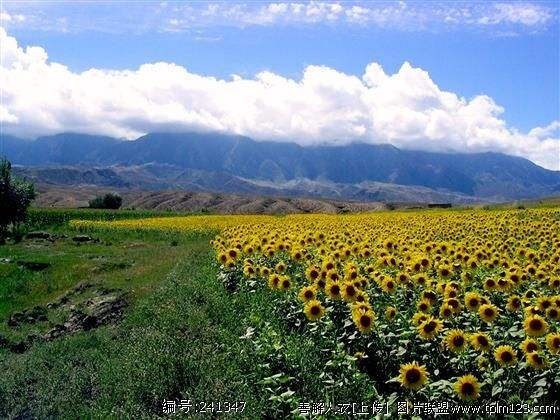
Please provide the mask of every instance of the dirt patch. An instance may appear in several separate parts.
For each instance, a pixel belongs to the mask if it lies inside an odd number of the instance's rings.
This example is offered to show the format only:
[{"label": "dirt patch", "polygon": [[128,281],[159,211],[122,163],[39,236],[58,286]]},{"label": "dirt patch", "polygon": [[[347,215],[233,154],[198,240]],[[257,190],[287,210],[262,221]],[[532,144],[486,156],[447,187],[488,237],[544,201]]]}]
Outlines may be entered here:
[{"label": "dirt patch", "polygon": [[50,267],[52,265],[49,263],[44,262],[26,261],[19,261],[18,260],[17,265],[28,270],[38,272],[38,271],[42,271]]},{"label": "dirt patch", "polygon": [[13,341],[0,334],[0,348],[5,348],[14,353],[25,353],[34,343],[44,341],[51,341],[63,336],[81,331],[88,331],[109,324],[117,322],[122,318],[124,311],[128,304],[125,294],[120,290],[96,286],[87,282],[83,282],[71,289],[54,301],[44,306],[36,306],[28,310],[12,313],[7,321],[7,325],[12,328],[43,322],[48,323],[50,314],[52,319],[62,314],[65,321],[54,324],[46,324],[49,328],[45,334],[35,331],[30,332],[25,339]]},{"label": "dirt patch", "polygon": [[16,327],[20,325],[25,323],[30,324],[47,320],[47,311],[45,307],[39,306],[34,307],[23,312],[15,312],[9,317],[7,321],[7,325],[11,327]]},{"label": "dirt patch", "polygon": [[81,331],[87,331],[98,327],[102,325],[113,323],[121,319],[127,303],[123,295],[111,294],[103,296],[95,297],[86,301],[84,305],[73,308],[67,321],[63,324],[57,324],[44,335],[44,340],[51,341],[61,336]]}]

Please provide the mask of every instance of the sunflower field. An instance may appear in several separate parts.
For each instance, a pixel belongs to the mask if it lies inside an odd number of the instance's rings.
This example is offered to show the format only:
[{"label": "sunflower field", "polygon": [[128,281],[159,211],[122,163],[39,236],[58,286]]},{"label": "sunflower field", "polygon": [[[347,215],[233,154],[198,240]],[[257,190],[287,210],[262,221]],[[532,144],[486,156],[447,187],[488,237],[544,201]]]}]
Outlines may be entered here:
[{"label": "sunflower field", "polygon": [[212,243],[224,277],[249,289],[267,288],[279,299],[278,308],[286,318],[303,318],[306,328],[335,329],[335,335],[360,368],[382,384],[399,383],[403,394],[418,394],[426,398],[450,397],[466,401],[506,399],[533,402],[558,400],[560,388],[560,210],[529,210],[492,212],[474,211],[450,212],[385,213],[341,216],[314,215],[291,216],[273,222],[234,226],[224,229]]},{"label": "sunflower field", "polygon": [[[259,293],[270,305],[272,313],[303,338],[316,337],[331,340],[349,369],[373,384],[375,398],[421,400],[454,400],[459,403],[546,403],[558,405],[560,388],[560,209],[550,209],[387,212],[345,215],[235,216],[201,216],[107,222],[75,222],[75,226],[151,229],[198,230],[208,229],[218,232],[212,241],[219,277],[232,293]],[[329,361],[320,375],[325,383],[340,379],[340,373],[329,376]],[[246,338],[253,338],[259,326],[248,329]],[[259,351],[275,352],[274,345],[265,350],[261,342]],[[282,378],[269,376],[269,384]]]}]

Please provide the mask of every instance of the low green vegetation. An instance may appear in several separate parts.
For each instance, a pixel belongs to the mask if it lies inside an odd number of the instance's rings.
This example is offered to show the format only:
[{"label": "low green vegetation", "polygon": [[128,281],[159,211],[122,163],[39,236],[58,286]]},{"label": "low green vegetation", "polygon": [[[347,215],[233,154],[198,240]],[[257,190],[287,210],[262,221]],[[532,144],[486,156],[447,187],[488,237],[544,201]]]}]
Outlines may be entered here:
[{"label": "low green vegetation", "polygon": [[[296,395],[303,395],[311,401],[350,401],[373,396],[375,391],[350,357],[329,338],[317,333],[303,338],[296,324],[275,314],[277,302],[267,290],[257,293],[238,290],[219,277],[210,242],[214,232],[187,235],[183,233],[74,231],[59,221],[77,217],[94,218],[132,216],[132,212],[54,211],[33,210],[31,220],[55,220],[55,225],[41,224],[41,233],[1,247],[0,370],[0,418],[145,418],[163,415],[163,400],[226,403],[244,402],[243,412],[237,412],[237,418],[280,418],[292,415]],[[97,302],[106,303],[112,296],[126,300],[125,308],[106,323],[87,328],[85,324],[72,324],[79,314],[102,317],[91,311]],[[31,317],[9,326],[17,312]],[[213,417],[209,411],[198,414],[203,418]],[[60,325],[69,325],[66,330],[56,330]]]}]

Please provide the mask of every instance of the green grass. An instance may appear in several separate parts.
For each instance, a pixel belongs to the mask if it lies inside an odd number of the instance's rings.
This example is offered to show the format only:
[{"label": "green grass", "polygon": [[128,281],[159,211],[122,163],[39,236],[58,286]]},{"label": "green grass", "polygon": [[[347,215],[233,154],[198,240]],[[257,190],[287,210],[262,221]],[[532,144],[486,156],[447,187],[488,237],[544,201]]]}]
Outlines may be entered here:
[{"label": "green grass", "polygon": [[[0,331],[5,330],[4,322],[10,313],[37,305],[43,305],[51,301],[65,291],[79,283],[89,283],[106,287],[124,289],[135,296],[144,293],[163,278],[184,254],[184,245],[187,239],[184,235],[149,232],[95,232],[90,235],[100,241],[78,244],[71,239],[77,232],[61,228],[51,230],[56,234],[68,236],[53,243],[46,241],[25,241],[0,247],[0,258],[11,259],[12,263],[0,264],[0,323]],[[44,271],[35,272],[20,266],[19,261],[45,262],[52,265]]]},{"label": "green grass", "polygon": [[[11,340],[23,339],[28,334],[44,332],[52,322],[60,322],[68,314],[49,311],[49,321],[15,328],[8,327],[5,322],[10,313],[48,303],[79,283],[90,282],[96,287],[115,288],[127,292],[131,302],[120,322],[95,329],[67,335],[50,342],[37,341],[23,354],[12,353],[6,348],[0,348],[0,418],[148,418],[162,415],[163,399],[187,399],[200,402],[246,402],[245,409],[237,418],[279,418],[289,416],[300,401],[355,400],[358,395],[365,398],[375,393],[366,378],[336,345],[336,340],[311,331],[304,335],[292,320],[277,314],[279,301],[266,288],[257,293],[228,291],[220,279],[209,242],[213,234],[184,235],[149,232],[97,232],[86,232],[101,242],[77,245],[67,238],[51,244],[27,241],[0,247],[0,257],[50,262],[53,266],[40,273],[27,272],[14,264],[0,265],[2,272],[0,315],[0,334]],[[75,233],[57,222],[49,231],[70,236]],[[201,417],[213,417],[209,412]],[[332,383],[324,383],[332,376]]]}]

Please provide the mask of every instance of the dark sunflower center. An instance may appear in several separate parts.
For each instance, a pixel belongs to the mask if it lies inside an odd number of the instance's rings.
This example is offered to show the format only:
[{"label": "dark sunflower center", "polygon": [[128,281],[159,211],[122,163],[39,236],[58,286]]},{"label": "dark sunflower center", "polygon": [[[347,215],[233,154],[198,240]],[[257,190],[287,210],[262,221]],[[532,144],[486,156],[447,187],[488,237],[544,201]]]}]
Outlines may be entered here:
[{"label": "dark sunflower center", "polygon": [[494,314],[494,313],[493,309],[489,308],[487,308],[484,310],[484,314],[489,317],[493,316]]},{"label": "dark sunflower center", "polygon": [[488,345],[489,344],[487,338],[483,336],[479,336],[478,339],[478,343],[482,346],[484,347]]},{"label": "dark sunflower center", "polygon": [[475,307],[479,305],[478,299],[474,298],[473,298],[469,301],[469,305],[472,307]]},{"label": "dark sunflower center", "polygon": [[371,325],[371,319],[370,317],[366,315],[362,315],[360,319],[360,323],[362,326],[367,328],[368,327]]},{"label": "dark sunflower center", "polygon": [[471,396],[475,394],[475,388],[473,384],[469,382],[462,384],[461,388],[461,392],[462,394],[467,396]]},{"label": "dark sunflower center", "polygon": [[309,299],[313,297],[314,295],[312,291],[310,290],[306,290],[306,292],[304,294],[305,298]]},{"label": "dark sunflower center", "polygon": [[507,363],[507,362],[511,362],[513,359],[513,355],[509,352],[503,352],[501,356],[501,360]]},{"label": "dark sunflower center", "polygon": [[528,343],[526,348],[528,352],[533,352],[537,350],[538,349],[536,344],[532,342],[531,342],[529,343]]},{"label": "dark sunflower center", "polygon": [[430,333],[434,331],[436,327],[436,323],[432,321],[431,321],[424,326],[424,330],[426,333]]},{"label": "dark sunflower center", "polygon": [[405,377],[407,382],[413,384],[419,382],[421,377],[421,374],[419,370],[415,368],[411,368],[413,369],[410,369],[406,372]]},{"label": "dark sunflower center", "polygon": [[552,346],[555,350],[556,349],[560,348],[560,338],[556,337],[552,340]]},{"label": "dark sunflower center", "polygon": [[459,347],[463,346],[464,342],[464,338],[461,336],[455,336],[453,339],[453,344],[455,347]]},{"label": "dark sunflower center", "polygon": [[530,321],[529,326],[531,330],[533,330],[538,331],[542,329],[542,322],[538,319],[534,319]]},{"label": "dark sunflower center", "polygon": [[310,309],[310,313],[313,315],[318,315],[320,312],[320,308],[317,306],[312,306]]},{"label": "dark sunflower center", "polygon": [[331,288],[331,293],[335,295],[338,295],[340,292],[340,287],[337,285],[333,285]]},{"label": "dark sunflower center", "polygon": [[536,354],[532,354],[532,356],[531,356],[534,363],[539,365],[543,363],[543,360],[540,355]]}]

